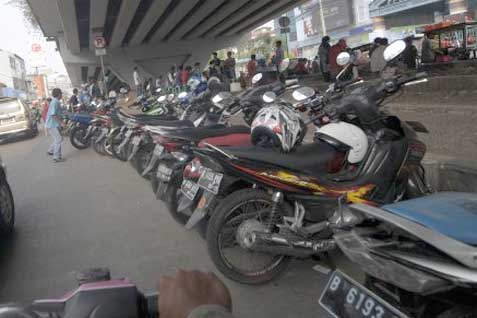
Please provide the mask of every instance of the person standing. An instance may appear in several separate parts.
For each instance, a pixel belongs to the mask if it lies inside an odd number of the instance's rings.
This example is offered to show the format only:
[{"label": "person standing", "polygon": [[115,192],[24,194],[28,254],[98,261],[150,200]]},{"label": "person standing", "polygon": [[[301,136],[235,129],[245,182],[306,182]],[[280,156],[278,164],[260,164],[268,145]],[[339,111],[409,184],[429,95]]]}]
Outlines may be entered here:
[{"label": "person standing", "polygon": [[233,52],[229,51],[228,53],[227,51],[227,58],[224,62],[224,72],[227,77],[232,81],[235,80],[236,76],[235,71],[236,61],[234,57],[233,56]]},{"label": "person standing", "polygon": [[337,58],[340,53],[345,51],[347,48],[347,44],[345,40],[346,39],[340,39],[338,42],[329,49],[328,59],[329,63],[329,70],[331,79],[335,81],[336,77],[342,69],[342,66],[337,65]]},{"label": "person standing", "polygon": [[57,163],[65,161],[64,157],[62,159],[61,145],[63,138],[61,134],[60,129],[64,124],[61,115],[61,106],[60,101],[62,97],[62,91],[58,88],[54,88],[52,92],[53,99],[50,103],[48,110],[46,122],[46,126],[48,130],[49,134],[52,138],[53,142],[50,146],[47,153],[53,157],[53,161]]},{"label": "person standing", "polygon": [[376,48],[374,49],[370,59],[370,66],[371,72],[377,74],[382,72],[386,66],[386,62],[384,58],[384,51],[386,47],[384,39],[380,38]]},{"label": "person standing", "polygon": [[256,55],[252,53],[250,61],[247,64],[247,70],[248,80],[250,84],[253,77],[256,73],[257,67]]},{"label": "person standing", "polygon": [[136,67],[134,67],[133,77],[135,86],[136,86],[136,92],[137,96],[139,96],[143,95],[142,86],[142,84],[141,79],[139,75],[138,68]]},{"label": "person standing", "polygon": [[79,104],[78,95],[78,89],[76,88],[73,89],[73,94],[70,98],[69,103],[69,111],[74,111],[75,107]]},{"label": "person standing", "polygon": [[404,52],[403,53],[403,61],[407,68],[410,69],[416,69],[416,61],[418,53],[417,49],[413,44],[413,37],[411,36],[405,39],[406,44],[406,48]]},{"label": "person standing", "polygon": [[172,66],[170,70],[167,75],[167,78],[169,87],[173,87],[175,84],[175,66]]},{"label": "person standing", "polygon": [[422,42],[421,55],[421,59],[423,63],[431,63],[435,61],[435,55],[434,51],[432,47],[432,43],[427,34],[425,34]]},{"label": "person standing", "polygon": [[192,67],[190,66],[186,66],[182,72],[181,75],[181,80],[183,85],[187,85],[187,84],[189,80],[192,69]]},{"label": "person standing", "polygon": [[324,36],[321,43],[319,47],[319,51],[320,67],[325,82],[329,82],[330,80],[329,65],[329,50],[331,46],[329,45],[330,37],[328,36]]},{"label": "person standing", "polygon": [[192,71],[190,77],[198,80],[202,80],[202,75],[201,64],[198,62],[196,62]]},{"label": "person standing", "polygon": [[312,74],[318,74],[320,70],[319,61],[319,57],[317,56],[315,56],[311,64],[311,70]]},{"label": "person standing", "polygon": [[275,44],[276,47],[275,48],[274,55],[272,60],[272,64],[274,64],[277,68],[278,72],[280,69],[279,70],[281,63],[284,59],[284,51],[282,47],[282,41],[278,40]]},{"label": "person standing", "polygon": [[48,136],[48,130],[46,126],[47,115],[49,107],[49,103],[51,102],[51,98],[43,98],[42,111],[42,113],[41,114],[44,125],[44,130],[45,136]]}]

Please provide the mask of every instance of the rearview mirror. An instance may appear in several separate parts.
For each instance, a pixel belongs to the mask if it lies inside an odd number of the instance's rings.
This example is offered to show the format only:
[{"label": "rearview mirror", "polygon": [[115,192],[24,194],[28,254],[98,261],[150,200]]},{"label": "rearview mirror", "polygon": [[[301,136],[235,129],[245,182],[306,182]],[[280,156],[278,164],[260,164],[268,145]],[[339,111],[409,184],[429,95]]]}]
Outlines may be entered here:
[{"label": "rearview mirror", "polygon": [[297,101],[300,102],[312,97],[315,95],[315,90],[309,87],[302,87],[297,89],[292,93],[292,97]]},{"label": "rearview mirror", "polygon": [[163,90],[161,88],[157,88],[156,91],[156,93],[159,93]]},{"label": "rearview mirror", "polygon": [[406,48],[406,43],[402,40],[396,40],[387,46],[383,53],[385,61],[389,62],[393,60],[403,53]]},{"label": "rearview mirror", "polygon": [[265,103],[271,103],[275,101],[277,97],[277,95],[273,92],[269,91],[271,92],[266,92],[263,96],[262,98]]},{"label": "rearview mirror", "polygon": [[284,59],[280,64],[279,68],[279,72],[283,72],[287,70],[290,64],[290,60],[287,58],[288,59]]},{"label": "rearview mirror", "polygon": [[262,78],[263,77],[262,73],[258,73],[254,75],[252,79],[252,84],[255,84],[259,82]]},{"label": "rearview mirror", "polygon": [[166,97],[167,96],[163,95],[161,96],[156,100],[161,103],[165,101],[166,101]]},{"label": "rearview mirror", "polygon": [[187,92],[181,92],[178,96],[179,99],[183,99],[187,97],[188,96]]},{"label": "rearview mirror", "polygon": [[351,62],[351,55],[347,52],[342,52],[337,56],[336,61],[339,66],[344,66]]}]

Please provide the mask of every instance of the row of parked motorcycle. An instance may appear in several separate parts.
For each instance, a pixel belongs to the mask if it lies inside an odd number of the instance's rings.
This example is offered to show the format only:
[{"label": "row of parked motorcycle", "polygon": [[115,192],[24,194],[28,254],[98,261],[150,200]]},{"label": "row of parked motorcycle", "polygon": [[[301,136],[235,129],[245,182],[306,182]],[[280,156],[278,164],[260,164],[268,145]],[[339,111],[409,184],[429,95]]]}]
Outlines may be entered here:
[{"label": "row of parked motorcycle", "polygon": [[[219,271],[232,280],[246,284],[259,284],[269,282],[286,271],[291,260],[326,256],[329,251],[340,249],[346,257],[364,272],[366,277],[363,285],[338,269],[333,270],[319,303],[336,317],[477,317],[474,294],[477,281],[477,235],[473,225],[476,219],[476,195],[460,193],[434,193],[427,184],[422,163],[427,148],[417,135],[429,132],[421,123],[402,120],[383,111],[384,101],[406,87],[427,81],[425,73],[395,75],[386,79],[364,82],[360,79],[336,82],[322,93],[284,77],[288,64],[286,59],[276,73],[254,75],[252,87],[236,96],[222,91],[220,81],[212,77],[207,83],[194,78],[189,83],[190,91],[175,95],[161,95],[160,88],[153,96],[137,98],[133,104],[140,112],[135,115],[123,107],[115,107],[115,101],[108,101],[91,114],[70,114],[68,131],[72,145],[80,150],[91,147],[99,154],[130,162],[140,175],[149,180],[155,196],[165,203],[169,214],[187,230],[197,229],[207,242],[209,255]],[[386,48],[384,57],[390,67],[406,49],[404,41],[395,41]],[[342,75],[349,70],[352,58],[348,53],[341,53],[336,61],[343,67]],[[232,118],[242,118],[247,125],[231,125]],[[127,90],[117,98],[127,100]],[[306,141],[311,134],[313,142]]]}]

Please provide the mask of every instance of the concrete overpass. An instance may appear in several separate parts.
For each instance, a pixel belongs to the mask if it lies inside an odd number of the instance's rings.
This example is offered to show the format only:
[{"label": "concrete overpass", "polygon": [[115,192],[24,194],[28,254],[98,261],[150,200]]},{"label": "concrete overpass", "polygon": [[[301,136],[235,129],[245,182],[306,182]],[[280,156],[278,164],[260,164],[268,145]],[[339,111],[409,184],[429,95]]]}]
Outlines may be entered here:
[{"label": "concrete overpass", "polygon": [[304,0],[27,0],[42,29],[45,36],[57,41],[60,52],[74,86],[78,86],[90,76],[100,75],[99,60],[94,54],[93,41],[95,36],[103,34],[108,44],[108,54],[105,58],[107,72],[114,76],[113,85],[123,81],[131,83],[133,70],[136,65],[144,77],[155,77],[167,71],[171,65],[192,64],[197,61],[204,65],[212,51],[224,48],[231,45],[239,39],[241,35],[300,4]]}]

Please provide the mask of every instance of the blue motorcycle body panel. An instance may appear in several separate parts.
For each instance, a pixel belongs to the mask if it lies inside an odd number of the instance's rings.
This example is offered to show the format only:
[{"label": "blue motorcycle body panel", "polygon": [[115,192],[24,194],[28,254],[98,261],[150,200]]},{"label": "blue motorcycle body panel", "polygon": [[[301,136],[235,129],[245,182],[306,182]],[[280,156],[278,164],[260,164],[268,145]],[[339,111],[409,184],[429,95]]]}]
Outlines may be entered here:
[{"label": "blue motorcycle body panel", "polygon": [[72,115],[68,116],[71,121],[77,122],[84,125],[89,125],[91,121],[93,118],[93,116],[88,114],[70,114]]},{"label": "blue motorcycle body panel", "polygon": [[447,236],[469,245],[477,246],[477,194],[471,193],[447,192],[443,192],[415,199],[399,202],[394,204],[386,205],[381,208],[401,217],[405,218]]}]

